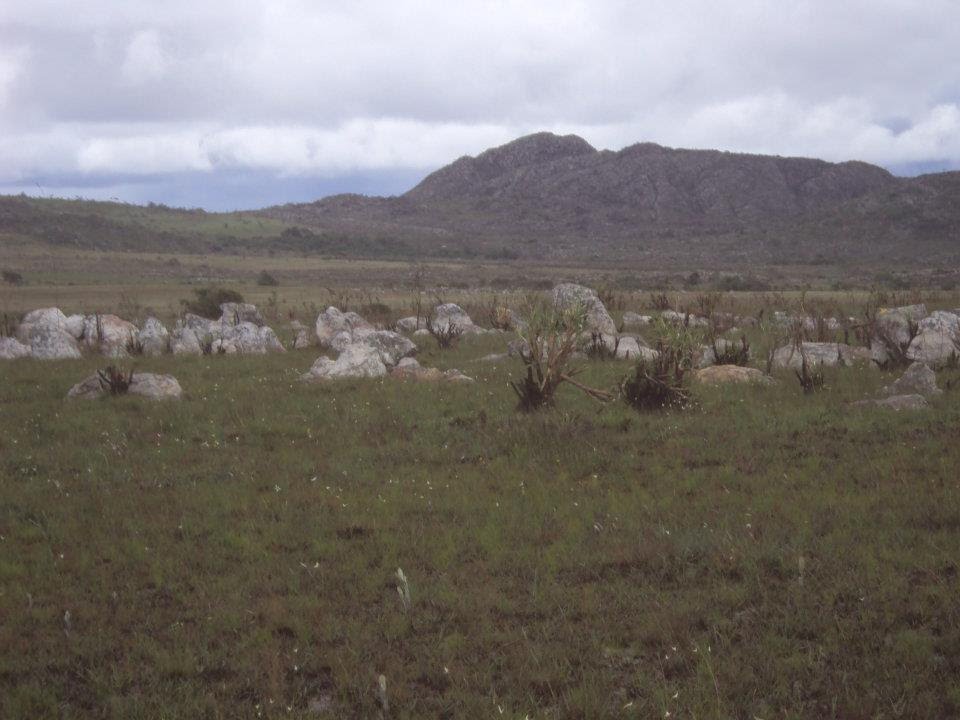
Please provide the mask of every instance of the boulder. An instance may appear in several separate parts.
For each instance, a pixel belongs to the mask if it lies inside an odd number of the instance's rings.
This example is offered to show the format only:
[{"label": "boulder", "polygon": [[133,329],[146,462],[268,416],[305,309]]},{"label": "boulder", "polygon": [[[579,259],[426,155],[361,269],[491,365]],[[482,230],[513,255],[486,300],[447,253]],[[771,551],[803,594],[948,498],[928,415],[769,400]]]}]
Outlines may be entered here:
[{"label": "boulder", "polygon": [[72,337],[78,340],[82,338],[84,332],[85,320],[85,316],[77,314],[65,317],[64,328]]},{"label": "boulder", "polygon": [[907,358],[913,360],[922,362],[933,367],[941,367],[947,364],[955,357],[960,358],[960,315],[944,311],[936,311],[919,322],[918,333],[911,343],[907,351]]},{"label": "boulder", "polygon": [[623,314],[622,319],[624,327],[639,327],[649,325],[652,321],[652,317],[648,315],[643,315],[633,312],[628,311]]},{"label": "boulder", "polygon": [[188,313],[176,326],[170,340],[171,351],[175,354],[202,354],[207,346],[212,354],[265,354],[269,352],[285,352],[286,350],[272,329],[265,325],[260,326],[252,322],[244,321],[235,324],[227,323],[221,320],[209,320]]},{"label": "boulder", "polygon": [[143,354],[147,356],[155,356],[164,354],[170,351],[170,334],[166,327],[155,317],[148,317],[144,323],[143,327],[139,332],[139,342]]},{"label": "boulder", "polygon": [[856,362],[869,362],[871,355],[868,348],[850,346],[840,343],[823,343],[803,342],[802,347],[802,352],[794,345],[783,346],[775,351],[773,358],[773,366],[779,368],[801,369],[802,363],[802,355],[806,354],[808,366],[824,366],[831,367],[840,365],[849,366]]},{"label": "boulder", "polygon": [[228,302],[220,305],[221,315],[220,319],[223,324],[236,325],[242,322],[246,322],[261,326],[265,324],[263,317],[255,305],[248,303],[240,303]]},{"label": "boulder", "polygon": [[708,385],[715,385],[737,383],[772,384],[776,380],[755,368],[733,365],[713,365],[695,371],[693,377],[696,382]]},{"label": "boulder", "polygon": [[[641,359],[650,361],[658,357],[658,352],[655,350],[646,346],[641,339],[631,336],[621,336],[617,345],[616,356],[619,359]],[[616,341],[613,337],[609,339],[608,346],[612,348]]]},{"label": "boulder", "polygon": [[11,360],[31,356],[32,352],[30,347],[19,342],[17,339],[9,337],[0,337],[0,360]]},{"label": "boulder", "polygon": [[[344,313],[332,306],[319,314],[315,326],[316,334],[321,347],[331,347],[331,342],[336,335],[347,332],[347,337],[352,341],[356,331],[374,331],[374,327],[360,316],[353,312]],[[350,343],[346,342],[343,346]]]},{"label": "boulder", "polygon": [[361,334],[360,338],[353,344],[358,344],[375,349],[379,353],[381,361],[386,365],[391,367],[399,364],[402,359],[411,357],[417,353],[418,349],[415,343],[398,333],[385,330],[378,330]]},{"label": "boulder", "polygon": [[59,359],[80,358],[81,354],[76,338],[67,330],[68,326],[75,326],[75,322],[69,322],[66,316],[57,308],[46,308],[32,311],[25,316],[18,327],[17,336],[21,343],[30,347],[32,356],[38,359]]},{"label": "boulder", "polygon": [[471,334],[482,333],[483,329],[475,325],[473,321],[467,313],[459,306],[453,303],[445,303],[435,307],[431,318],[431,322],[434,328],[440,332],[444,332],[452,325],[458,328],[465,334]]},{"label": "boulder", "polygon": [[294,321],[290,323],[290,327],[294,335],[292,346],[294,350],[298,350],[308,348],[310,345],[310,338],[307,329],[298,321]]},{"label": "boulder", "polygon": [[473,379],[454,369],[442,371],[436,368],[423,368],[414,358],[405,358],[394,368],[390,372],[390,376],[398,379],[422,382],[473,382]]},{"label": "boulder", "polygon": [[942,390],[937,386],[935,372],[926,364],[914,361],[906,371],[903,376],[882,390],[883,394],[888,396],[905,395],[920,395],[926,397],[934,397],[942,394]]},{"label": "boulder", "polygon": [[413,332],[417,330],[422,326],[424,321],[414,316],[410,316],[398,320],[395,324],[397,330],[401,332]]},{"label": "boulder", "polygon": [[[146,373],[134,373],[127,394],[140,396],[155,400],[174,399],[180,399],[182,392],[181,386],[173,376],[160,374]],[[110,394],[109,387],[103,382],[98,374],[94,374],[72,387],[68,393],[67,397],[73,399],[94,399]]]},{"label": "boulder", "polygon": [[618,332],[615,323],[595,291],[586,287],[570,283],[563,283],[556,286],[553,291],[553,300],[556,307],[563,310],[579,305],[583,307],[586,313],[586,319],[585,330],[595,332],[612,335]]},{"label": "boulder", "polygon": [[325,356],[319,357],[309,371],[300,377],[302,381],[311,382],[342,378],[374,378],[386,375],[387,369],[376,348],[363,344],[349,345],[334,361]]},{"label": "boulder", "polygon": [[104,355],[111,357],[127,357],[128,349],[134,346],[138,340],[139,330],[135,325],[112,314],[95,314],[84,317],[83,344],[89,348],[96,349]]},{"label": "boulder", "polygon": [[922,395],[916,394],[908,394],[904,395],[896,395],[881,399],[871,399],[863,400],[852,403],[852,407],[880,407],[890,409],[897,411],[904,410],[918,410],[928,407],[927,401]]}]

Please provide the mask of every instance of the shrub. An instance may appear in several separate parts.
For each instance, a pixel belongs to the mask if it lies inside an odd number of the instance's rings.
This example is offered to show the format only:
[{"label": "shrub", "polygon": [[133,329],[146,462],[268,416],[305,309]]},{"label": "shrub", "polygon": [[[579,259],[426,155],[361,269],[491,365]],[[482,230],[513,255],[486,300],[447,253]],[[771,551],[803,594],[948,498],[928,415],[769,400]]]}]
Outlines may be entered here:
[{"label": "shrub", "polygon": [[817,367],[811,372],[807,359],[806,354],[800,346],[801,362],[801,366],[800,370],[795,370],[795,373],[805,394],[810,394],[823,388],[824,382],[822,367]]},{"label": "shrub", "polygon": [[531,299],[525,303],[524,312],[526,323],[517,333],[524,346],[520,354],[525,370],[524,380],[509,383],[519,398],[518,409],[522,411],[533,411],[553,404],[556,391],[561,384],[567,382],[594,398],[603,401],[614,399],[609,393],[586,386],[572,379],[581,369],[571,369],[569,365],[585,326],[586,312],[581,303],[560,308],[541,299]]},{"label": "shrub", "polygon": [[621,394],[626,403],[637,410],[654,410],[669,407],[681,407],[689,403],[689,393],[686,386],[688,375],[693,366],[693,355],[700,342],[700,334],[686,325],[672,326],[660,320],[657,326],[658,338],[656,346],[657,356],[652,360],[639,359],[632,374],[621,382]]},{"label": "shrub", "polygon": [[257,277],[256,282],[258,286],[274,287],[279,285],[279,281],[275,277],[265,270],[262,270]]},{"label": "shrub", "polygon": [[204,318],[215,319],[221,317],[220,305],[229,302],[240,303],[244,302],[243,296],[238,292],[227,288],[212,286],[198,288],[193,291],[195,296],[194,300],[181,300],[184,310]]},{"label": "shrub", "polygon": [[750,345],[745,335],[741,335],[739,346],[732,343],[726,343],[719,347],[715,338],[711,344],[714,355],[714,363],[717,365],[729,365],[748,366],[750,358]]},{"label": "shrub", "polygon": [[133,370],[125,373],[123,370],[111,365],[102,370],[98,370],[97,375],[102,388],[109,391],[111,395],[122,395],[127,393],[132,382]]},{"label": "shrub", "polygon": [[650,296],[651,307],[656,310],[661,311],[670,309],[671,305],[669,299],[665,293],[661,292],[657,293],[651,293]]},{"label": "shrub", "polygon": [[596,360],[611,360],[616,359],[620,341],[619,335],[615,336],[612,345],[607,342],[603,334],[598,332],[591,332],[591,340],[586,349],[587,356]]}]

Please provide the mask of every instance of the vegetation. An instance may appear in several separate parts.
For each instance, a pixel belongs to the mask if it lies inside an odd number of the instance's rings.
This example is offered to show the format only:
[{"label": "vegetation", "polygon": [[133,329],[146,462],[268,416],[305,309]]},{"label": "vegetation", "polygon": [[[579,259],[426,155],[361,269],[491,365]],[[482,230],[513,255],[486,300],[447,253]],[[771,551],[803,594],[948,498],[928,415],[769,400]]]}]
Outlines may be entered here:
[{"label": "vegetation", "polygon": [[[323,706],[331,717],[371,717],[387,706],[391,717],[505,717],[893,717],[953,717],[960,713],[960,593],[956,429],[960,423],[956,388],[921,413],[851,411],[847,403],[875,393],[895,376],[883,371],[842,370],[828,392],[799,401],[786,373],[775,387],[688,388],[697,409],[637,414],[622,402],[602,405],[560,386],[556,409],[516,414],[510,363],[474,365],[476,384],[427,386],[384,379],[301,386],[294,380],[313,359],[312,353],[261,357],[142,358],[143,371],[175,373],[186,393],[179,403],[151,403],[130,395],[109,403],[63,403],[67,388],[96,369],[99,358],[53,363],[18,361],[4,366],[0,408],[0,718],[310,718]],[[420,360],[427,366],[460,367],[502,345],[503,337],[470,337],[447,352],[425,343]],[[591,363],[579,378],[596,387],[611,386],[623,373],[623,364]],[[943,387],[960,374],[941,373]]]},{"label": "vegetation", "polygon": [[264,287],[275,287],[279,285],[279,281],[271,274],[267,270],[262,270],[257,277],[257,285]]},{"label": "vegetation", "polygon": [[220,306],[225,303],[243,303],[244,299],[240,292],[227,288],[211,286],[194,289],[193,300],[181,300],[184,311],[209,319],[218,319],[221,315]]}]

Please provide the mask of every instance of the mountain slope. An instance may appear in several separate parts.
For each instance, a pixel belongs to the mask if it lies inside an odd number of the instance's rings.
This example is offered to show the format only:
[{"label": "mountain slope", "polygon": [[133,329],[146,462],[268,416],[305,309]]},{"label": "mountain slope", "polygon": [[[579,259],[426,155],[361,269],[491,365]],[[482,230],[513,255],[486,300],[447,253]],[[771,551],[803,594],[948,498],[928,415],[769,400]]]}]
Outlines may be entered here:
[{"label": "mountain slope", "polygon": [[829,258],[902,259],[915,240],[928,252],[951,256],[957,253],[960,212],[960,173],[907,179],[895,177],[882,168],[860,162],[831,163],[821,160],[667,148],[651,143],[636,144],[617,152],[596,150],[579,137],[537,133],[471,157],[463,157],[433,173],[399,198],[332,197],[308,204],[283,206],[262,211],[265,216],[328,230],[402,238],[419,246],[485,255],[503,251],[521,256],[642,259],[653,254],[700,260],[721,254],[765,262],[807,262]]}]

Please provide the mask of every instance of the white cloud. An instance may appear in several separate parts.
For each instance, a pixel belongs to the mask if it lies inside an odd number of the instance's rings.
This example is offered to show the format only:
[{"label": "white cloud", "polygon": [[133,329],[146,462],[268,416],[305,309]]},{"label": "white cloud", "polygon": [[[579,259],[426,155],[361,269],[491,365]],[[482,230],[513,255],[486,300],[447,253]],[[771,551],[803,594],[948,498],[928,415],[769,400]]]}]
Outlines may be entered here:
[{"label": "white cloud", "polygon": [[636,141],[898,164],[931,161],[960,163],[960,58],[954,28],[960,25],[960,4],[949,0],[848,0],[814,0],[786,5],[776,0],[574,0],[562,3],[417,0],[338,3],[307,0],[171,0],[167,2],[88,0],[82,13],[65,0],[9,0],[0,5],[0,47],[18,49],[0,53],[0,182],[40,174],[156,174],[253,168],[289,175],[329,176],[344,172],[434,167],[539,128],[581,134],[598,147],[618,148]]}]

